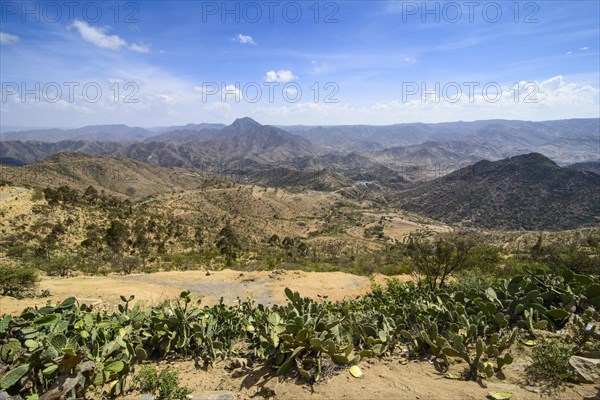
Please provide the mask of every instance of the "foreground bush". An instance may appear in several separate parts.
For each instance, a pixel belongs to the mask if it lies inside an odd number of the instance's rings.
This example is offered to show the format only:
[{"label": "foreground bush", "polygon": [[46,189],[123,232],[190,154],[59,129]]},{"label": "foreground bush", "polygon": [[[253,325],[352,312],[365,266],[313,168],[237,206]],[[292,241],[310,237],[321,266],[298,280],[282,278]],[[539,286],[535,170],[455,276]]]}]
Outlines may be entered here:
[{"label": "foreground bush", "polygon": [[573,369],[569,363],[569,359],[574,353],[573,348],[567,344],[559,340],[545,340],[533,348],[532,355],[533,362],[527,369],[529,377],[533,382],[544,382],[553,387],[558,387],[564,382],[575,378],[575,374]]},{"label": "foreground bush", "polygon": [[178,372],[172,371],[164,370],[159,373],[154,366],[145,366],[135,375],[134,380],[137,384],[140,392],[155,395],[157,400],[187,400],[187,396],[191,391],[186,387],[179,386]]},{"label": "foreground bush", "polygon": [[13,296],[18,298],[23,297],[29,293],[35,288],[37,281],[37,271],[35,268],[27,267],[5,266],[0,264],[0,294]]}]

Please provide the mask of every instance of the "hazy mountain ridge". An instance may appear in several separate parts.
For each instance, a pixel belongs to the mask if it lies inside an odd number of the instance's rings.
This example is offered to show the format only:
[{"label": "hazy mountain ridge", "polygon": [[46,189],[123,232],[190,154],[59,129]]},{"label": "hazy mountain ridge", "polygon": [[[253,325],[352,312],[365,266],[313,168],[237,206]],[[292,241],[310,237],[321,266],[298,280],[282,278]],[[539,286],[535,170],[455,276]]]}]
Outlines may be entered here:
[{"label": "hazy mountain ridge", "polygon": [[428,141],[421,144],[401,147],[392,147],[376,152],[370,153],[376,160],[398,163],[420,163],[432,165],[438,164],[450,166],[456,165],[456,168],[462,167],[466,163],[473,163],[483,159],[494,160],[498,160],[506,157],[510,155],[500,151],[492,147],[475,142],[463,141]]},{"label": "hazy mountain ridge", "polygon": [[125,157],[159,166],[196,168],[206,163],[214,163],[238,161],[249,159],[268,163],[286,161],[294,158],[317,155],[319,151],[307,140],[272,126],[261,125],[250,119],[238,119],[232,124],[219,130],[213,130],[202,140],[198,140],[196,131],[182,131],[186,137],[171,133],[159,135],[171,139],[162,141],[152,140],[143,142],[125,143],[77,140],[68,140],[57,142],[29,141],[8,141],[0,142],[0,161],[12,165],[21,165],[40,161],[54,154],[62,152],[76,152],[94,155],[104,155],[118,157]]},{"label": "hazy mountain ridge", "polygon": [[597,159],[600,139],[600,119],[596,118],[536,122],[513,120],[486,120],[469,122],[423,123],[411,123],[381,126],[354,125],[338,126],[291,126],[282,128],[311,140],[316,145],[331,149],[342,148],[348,144],[349,151],[371,151],[378,148],[389,148],[413,146],[436,142],[467,142],[480,145],[498,154],[496,159],[531,152],[551,153],[551,158],[562,165]]},{"label": "hazy mountain ridge", "polygon": [[179,130],[170,130],[164,133],[154,136],[152,136],[144,140],[145,143],[156,142],[183,143],[193,143],[197,144],[215,138],[220,130],[218,129],[207,129],[193,130],[187,130],[183,129]]},{"label": "hazy mountain ridge", "polygon": [[41,161],[51,156],[62,152],[69,153],[83,153],[93,155],[108,155],[115,154],[120,149],[124,147],[123,143],[113,142],[106,142],[65,140],[60,142],[20,141],[12,141],[0,142],[0,164],[17,165],[15,166],[30,164]]},{"label": "hazy mountain ridge", "polygon": [[591,161],[587,162],[584,162],[572,164],[567,166],[567,168],[578,170],[581,170],[594,172],[600,174],[600,161]]},{"label": "hazy mountain ridge", "polygon": [[[331,152],[374,152],[389,148],[413,146],[434,142],[466,142],[478,144],[498,153],[498,158],[530,152],[541,152],[562,165],[597,159],[600,139],[600,118],[547,121],[489,120],[467,122],[423,123],[410,123],[376,126],[372,125],[290,126],[271,127],[308,141],[322,153]],[[2,141],[39,141],[56,143],[66,140],[81,140],[105,142],[166,142],[180,144],[190,143],[198,144],[242,133],[247,134],[264,126],[247,117],[227,126],[220,124],[203,123],[178,126],[147,128],[131,127],[122,124],[91,126],[74,129],[52,129],[30,130],[2,133]],[[488,153],[481,159],[493,158]]]},{"label": "hazy mountain ridge", "polygon": [[89,126],[73,129],[47,129],[6,132],[2,134],[1,139],[4,141],[39,141],[55,143],[66,140],[80,140],[99,141],[104,142],[109,141],[126,142],[141,141],[148,137],[155,135],[151,130],[139,127],[130,127],[124,124],[116,124],[112,125],[105,125]]},{"label": "hazy mountain ridge", "polygon": [[189,123],[185,125],[167,126],[148,128],[156,134],[160,134],[172,131],[200,131],[206,129],[220,129],[226,126],[225,124],[217,123]]}]

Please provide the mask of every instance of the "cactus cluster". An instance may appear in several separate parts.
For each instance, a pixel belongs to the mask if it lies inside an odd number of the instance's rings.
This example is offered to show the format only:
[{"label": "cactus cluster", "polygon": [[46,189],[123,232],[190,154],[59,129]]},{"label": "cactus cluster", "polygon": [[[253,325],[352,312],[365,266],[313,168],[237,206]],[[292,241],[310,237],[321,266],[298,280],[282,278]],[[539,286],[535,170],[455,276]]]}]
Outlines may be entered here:
[{"label": "cactus cluster", "polygon": [[337,302],[316,302],[286,288],[287,304],[268,307],[248,299],[231,306],[223,303],[201,307],[190,292],[182,292],[178,299],[157,307],[143,308],[139,302],[131,306],[134,297],[124,298],[116,311],[97,310],[70,297],[58,305],[27,309],[19,317],[5,316],[0,319],[0,389],[32,400],[52,391],[64,391],[80,397],[90,388],[103,392],[106,397],[117,396],[127,390],[127,380],[134,368],[147,359],[158,359],[166,356],[193,357],[209,364],[233,355],[242,347],[258,361],[271,365],[280,374],[296,373],[299,377],[314,382],[321,380],[327,372],[356,365],[364,358],[394,355],[400,348],[402,360],[426,357],[444,367],[459,359],[468,366],[463,377],[467,379],[488,378],[514,360],[509,350],[519,336],[534,338],[543,330],[555,331],[567,327],[580,343],[597,336],[595,330],[600,302],[600,281],[594,277],[579,275],[564,270],[542,274],[536,270],[507,281],[500,281],[486,290],[465,292],[451,286],[442,290],[420,289],[413,284],[390,281],[385,289],[378,288],[362,298]]}]

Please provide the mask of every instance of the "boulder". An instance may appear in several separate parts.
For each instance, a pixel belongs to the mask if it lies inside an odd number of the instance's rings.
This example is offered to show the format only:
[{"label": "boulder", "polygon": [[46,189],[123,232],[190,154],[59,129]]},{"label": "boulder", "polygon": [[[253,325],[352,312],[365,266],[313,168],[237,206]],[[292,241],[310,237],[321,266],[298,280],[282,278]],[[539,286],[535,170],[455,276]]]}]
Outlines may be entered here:
[{"label": "boulder", "polygon": [[600,369],[598,369],[598,365],[600,365],[600,359],[595,359],[578,356],[571,356],[569,360],[570,365],[575,369],[578,379],[583,382],[590,383],[600,382]]}]

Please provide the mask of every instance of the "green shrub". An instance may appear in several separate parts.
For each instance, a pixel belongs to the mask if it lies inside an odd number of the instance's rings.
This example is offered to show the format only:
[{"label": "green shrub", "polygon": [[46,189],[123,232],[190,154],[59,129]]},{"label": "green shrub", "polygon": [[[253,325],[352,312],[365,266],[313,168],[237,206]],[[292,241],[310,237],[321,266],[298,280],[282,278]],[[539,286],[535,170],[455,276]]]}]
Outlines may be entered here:
[{"label": "green shrub", "polygon": [[34,268],[28,267],[4,266],[0,265],[0,294],[9,295],[16,297],[23,297],[34,289],[37,281],[37,272]]},{"label": "green shrub", "polygon": [[544,340],[533,348],[532,355],[533,362],[527,369],[528,377],[532,382],[539,383],[543,383],[552,387],[557,387],[561,385],[565,382],[574,378],[574,373],[573,369],[569,363],[569,359],[573,354],[573,348],[560,340]]},{"label": "green shrub", "polygon": [[21,243],[11,243],[6,246],[6,257],[20,258],[24,257],[29,250],[29,246],[27,244]]},{"label": "green shrub", "polygon": [[141,392],[157,395],[156,400],[187,400],[187,395],[191,392],[189,388],[179,386],[178,372],[165,370],[158,373],[156,368],[152,366],[145,366],[134,378],[134,380],[138,385]]}]

